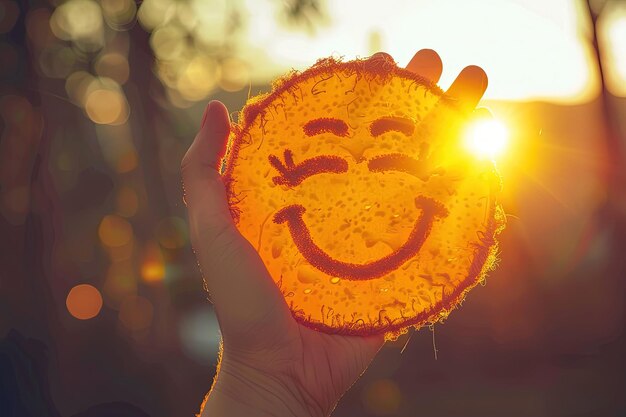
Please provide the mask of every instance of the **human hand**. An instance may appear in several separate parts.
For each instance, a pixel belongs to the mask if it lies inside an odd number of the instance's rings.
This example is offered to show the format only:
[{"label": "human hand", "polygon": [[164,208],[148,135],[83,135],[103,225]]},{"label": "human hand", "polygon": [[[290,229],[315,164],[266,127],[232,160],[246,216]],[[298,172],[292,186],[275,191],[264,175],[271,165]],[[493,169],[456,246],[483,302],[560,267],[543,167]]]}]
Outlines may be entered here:
[{"label": "human hand", "polygon": [[[254,248],[238,231],[231,218],[223,182],[218,170],[230,130],[228,111],[221,102],[213,101],[207,106],[200,131],[183,159],[181,167],[188,213],[191,240],[219,322],[223,340],[217,376],[203,408],[202,416],[258,416],[275,415],[306,416],[329,416],[341,396],[365,370],[384,342],[384,335],[364,337],[333,335],[311,330],[295,321],[283,297]],[[467,112],[472,110],[486,89],[487,77],[482,69],[471,65],[461,72],[448,91]],[[439,57],[433,50],[420,50],[406,68],[436,83],[441,75],[442,65]]]}]

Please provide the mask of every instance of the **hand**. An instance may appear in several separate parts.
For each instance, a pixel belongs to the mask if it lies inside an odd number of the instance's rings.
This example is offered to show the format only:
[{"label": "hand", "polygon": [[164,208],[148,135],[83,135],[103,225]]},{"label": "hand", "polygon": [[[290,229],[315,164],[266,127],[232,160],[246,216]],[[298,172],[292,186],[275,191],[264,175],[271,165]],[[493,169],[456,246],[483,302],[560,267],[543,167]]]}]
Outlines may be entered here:
[{"label": "hand", "polygon": [[[252,245],[239,234],[230,215],[224,185],[217,169],[228,138],[230,123],[227,109],[219,101],[212,101],[206,109],[201,129],[182,161],[182,174],[188,211],[191,240],[219,322],[223,341],[217,375],[203,408],[202,416],[328,416],[342,395],[365,370],[384,342],[384,336],[359,337],[325,334],[300,325],[294,320],[284,299]],[[487,78],[482,69],[471,65],[461,72],[448,91],[470,112],[486,90]],[[406,68],[434,82],[439,80],[443,68],[439,57],[433,50],[420,50]]]}]

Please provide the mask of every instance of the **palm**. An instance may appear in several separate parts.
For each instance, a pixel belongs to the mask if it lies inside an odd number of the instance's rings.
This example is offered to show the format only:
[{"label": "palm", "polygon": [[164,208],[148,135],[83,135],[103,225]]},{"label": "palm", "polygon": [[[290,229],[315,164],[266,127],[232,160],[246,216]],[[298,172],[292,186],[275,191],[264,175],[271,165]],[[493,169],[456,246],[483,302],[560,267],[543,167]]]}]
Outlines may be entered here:
[{"label": "palm", "polygon": [[[305,327],[294,320],[284,299],[255,250],[239,233],[232,221],[223,184],[217,169],[229,132],[229,121],[227,109],[220,102],[211,102],[205,113],[202,127],[182,162],[182,172],[190,222],[191,239],[219,321],[223,339],[223,353],[220,371],[214,390],[235,386],[245,391],[248,397],[269,395],[275,397],[293,400],[292,404],[301,404],[300,412],[309,415],[328,415],[340,397],[366,368],[383,343],[383,335],[360,337],[324,334]],[[479,67],[466,67],[447,91],[468,109],[473,109],[486,88],[486,77]],[[437,54],[429,50],[423,50],[417,53],[406,68],[437,83],[441,72],[441,62]],[[241,397],[242,393],[231,390],[230,397]],[[295,414],[291,407],[287,407],[290,414]]]},{"label": "palm", "polygon": [[[261,260],[245,240],[232,247],[232,238],[225,238],[224,243],[230,249],[222,251],[222,264],[229,264],[228,259],[238,259],[231,264],[230,273],[232,277],[245,277],[256,284],[251,292],[260,295],[247,300],[243,304],[236,302],[226,306],[217,300],[218,294],[213,294],[224,342],[223,365],[228,367],[227,372],[238,378],[243,375],[254,383],[265,386],[272,385],[275,390],[290,390],[307,402],[307,407],[312,415],[327,415],[341,396],[363,372],[383,343],[383,336],[360,337],[325,334],[305,327],[294,320],[288,307],[278,289],[265,270],[260,270]],[[240,305],[246,305],[247,309],[241,309]],[[247,291],[240,296],[246,298]],[[237,291],[232,288],[227,291]]]},{"label": "palm", "polygon": [[327,409],[332,408],[341,395],[348,389],[365,370],[385,340],[381,337],[364,338],[323,334],[298,325],[301,335],[300,339],[303,361],[297,365],[297,376],[313,397],[320,399],[321,403],[326,405]]},{"label": "palm", "polygon": [[[359,337],[327,334],[312,330],[298,323],[290,317],[284,321],[284,328],[274,328],[277,333],[262,331],[267,336],[263,343],[270,349],[262,349],[263,354],[255,356],[255,367],[264,367],[264,371],[283,383],[297,387],[301,390],[300,394],[311,400],[311,407],[326,416],[341,396],[356,380],[364,371],[384,342],[383,336]],[[284,314],[291,314],[286,310]]]}]

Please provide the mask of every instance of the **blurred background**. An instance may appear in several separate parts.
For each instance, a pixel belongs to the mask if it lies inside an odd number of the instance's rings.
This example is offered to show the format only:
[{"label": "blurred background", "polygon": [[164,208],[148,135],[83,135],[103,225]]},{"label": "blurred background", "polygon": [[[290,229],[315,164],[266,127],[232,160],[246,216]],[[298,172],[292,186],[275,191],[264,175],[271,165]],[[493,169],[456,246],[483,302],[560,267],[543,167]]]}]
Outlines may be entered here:
[{"label": "blurred background", "polygon": [[385,346],[368,371],[344,397],[333,416],[626,416],[626,344],[625,331],[626,171],[623,166],[626,140],[626,2],[614,0],[393,0],[381,1],[269,0],[0,0],[0,416],[190,416],[197,412],[214,376],[220,333],[189,244],[179,171],[180,161],[195,134],[207,101],[218,98],[227,104],[234,120],[248,97],[268,90],[272,79],[293,68],[304,69],[323,57],[362,58],[382,49],[404,66],[419,48],[438,50],[445,65],[440,85],[445,89],[464,66],[477,63],[489,74],[489,87],[482,103],[510,130],[509,145],[497,162],[504,178],[503,202],[509,225],[501,237],[501,265],[443,324],[413,332]]}]

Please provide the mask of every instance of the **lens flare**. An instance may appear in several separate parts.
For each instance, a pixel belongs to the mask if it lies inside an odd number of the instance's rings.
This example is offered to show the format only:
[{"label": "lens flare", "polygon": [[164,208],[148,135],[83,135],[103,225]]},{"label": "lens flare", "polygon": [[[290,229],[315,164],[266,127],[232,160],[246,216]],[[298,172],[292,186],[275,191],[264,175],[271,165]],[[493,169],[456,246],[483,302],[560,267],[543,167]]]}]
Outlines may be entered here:
[{"label": "lens flare", "polygon": [[471,122],[466,129],[464,138],[466,148],[473,154],[482,159],[495,159],[503,153],[507,146],[509,138],[509,131],[507,127],[502,121],[495,119],[483,119]]}]

